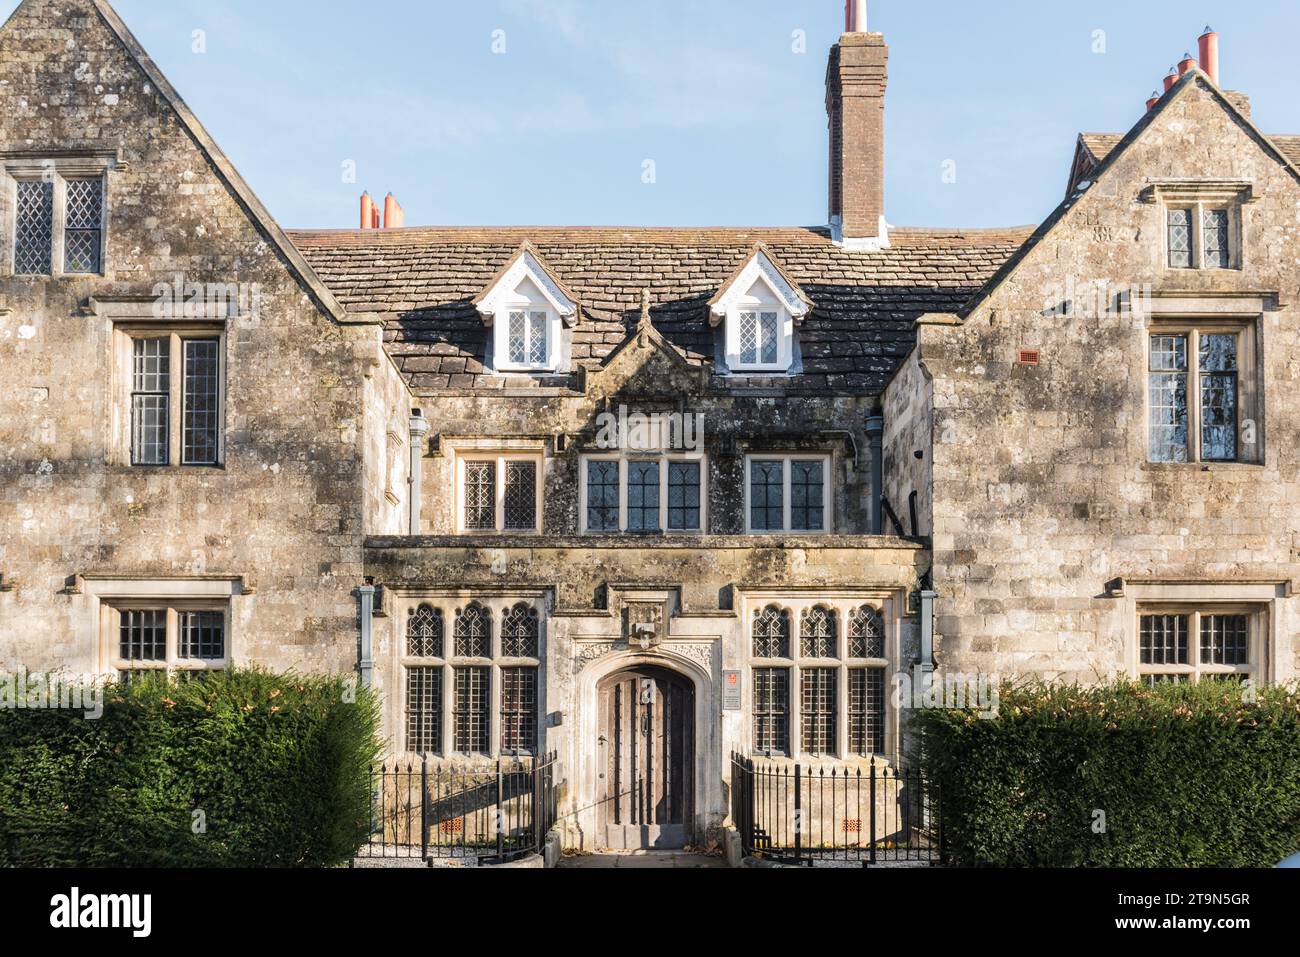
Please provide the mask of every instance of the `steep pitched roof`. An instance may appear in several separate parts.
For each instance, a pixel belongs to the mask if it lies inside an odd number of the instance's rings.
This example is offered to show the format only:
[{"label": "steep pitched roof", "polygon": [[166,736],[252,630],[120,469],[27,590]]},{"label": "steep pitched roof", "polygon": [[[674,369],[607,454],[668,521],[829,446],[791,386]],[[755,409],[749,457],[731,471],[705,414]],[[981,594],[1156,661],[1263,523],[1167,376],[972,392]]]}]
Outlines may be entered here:
[{"label": "steep pitched roof", "polygon": [[761,241],[756,243],[749,258],[739,264],[708,303],[710,310],[710,324],[717,326],[722,320],[722,313],[733,294],[742,295],[746,290],[736,287],[747,275],[757,279],[761,274],[773,290],[785,303],[799,325],[814,308],[814,303],[784,267],[770,247]]},{"label": "steep pitched roof", "polygon": [[[1080,183],[1105,161],[1124,139],[1123,134],[1099,133],[1080,133],[1076,150],[1075,171],[1072,175],[1067,188],[1067,195],[1072,194]],[[1279,152],[1293,165],[1300,166],[1300,135],[1266,135],[1266,137]],[[1227,98],[1227,102],[1232,102],[1231,98]]]},{"label": "steep pitched roof", "polygon": [[527,383],[490,377],[484,368],[485,331],[472,301],[527,239],[584,306],[573,335],[574,364],[593,370],[628,337],[640,318],[643,290],[651,290],[653,323],[664,338],[696,365],[712,365],[715,337],[706,320],[706,306],[731,275],[752,257],[756,243],[764,242],[789,276],[817,306],[800,332],[804,374],[781,384],[795,389],[845,394],[878,392],[915,343],[914,321],[927,312],[953,312],[997,270],[1031,232],[1030,228],[977,231],[894,229],[891,248],[872,252],[849,252],[831,242],[828,230],[796,228],[731,229],[503,228],[417,228],[386,231],[290,231],[289,235],[336,295],[349,308],[386,317],[388,348],[414,389],[429,391],[513,387]]},{"label": "steep pitched roof", "polygon": [[[283,231],[249,186],[128,28],[107,0],[57,0],[57,6],[63,9],[78,8],[87,16],[97,16],[119,42],[127,55],[148,79],[175,114],[182,126],[242,207],[254,225],[278,251],[291,271],[326,314],[341,323],[376,322],[376,318],[349,315]],[[23,0],[0,29],[0,40],[23,15],[34,13],[33,8],[52,4],[55,0]]]},{"label": "steep pitched roof", "polygon": [[1298,139],[1294,137],[1271,138],[1262,133],[1255,125],[1236,97],[1221,90],[1199,69],[1192,69],[1181,77],[1118,143],[1109,144],[1109,134],[1089,134],[1091,143],[1079,142],[1079,151],[1105,150],[1103,158],[1075,181],[1065,199],[988,281],[956,314],[964,321],[1005,282],[1035,247],[1064,219],[1071,208],[1085,193],[1084,182],[1092,183],[1100,179],[1126,150],[1193,84],[1200,83],[1268,150],[1300,181],[1300,167],[1294,158],[1282,149],[1276,139],[1287,141]]}]

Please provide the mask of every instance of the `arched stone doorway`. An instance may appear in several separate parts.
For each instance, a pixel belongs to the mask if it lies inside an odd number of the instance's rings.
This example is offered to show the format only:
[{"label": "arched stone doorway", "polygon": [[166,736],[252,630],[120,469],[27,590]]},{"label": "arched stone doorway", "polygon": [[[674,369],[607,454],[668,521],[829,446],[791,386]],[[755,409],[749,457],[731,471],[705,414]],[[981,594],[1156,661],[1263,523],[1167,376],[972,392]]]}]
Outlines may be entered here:
[{"label": "arched stone doorway", "polygon": [[613,849],[680,848],[694,842],[696,778],[696,697],[694,683],[685,675],[653,663],[632,664],[606,677],[597,685],[597,753],[598,843]]}]

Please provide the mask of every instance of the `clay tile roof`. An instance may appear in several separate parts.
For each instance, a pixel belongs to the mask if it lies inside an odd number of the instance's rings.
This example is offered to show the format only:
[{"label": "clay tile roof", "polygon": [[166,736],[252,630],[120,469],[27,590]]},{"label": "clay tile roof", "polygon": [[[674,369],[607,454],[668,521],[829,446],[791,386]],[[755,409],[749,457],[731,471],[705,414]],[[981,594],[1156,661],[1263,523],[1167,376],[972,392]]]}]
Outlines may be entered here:
[{"label": "clay tile roof", "polygon": [[[890,249],[872,252],[847,251],[833,243],[825,229],[785,228],[559,228],[551,227],[435,228],[371,231],[290,231],[293,242],[348,311],[384,316],[388,349],[416,391],[502,388],[508,382],[485,374],[486,332],[472,302],[527,241],[583,307],[572,336],[574,364],[594,368],[625,340],[640,320],[643,290],[650,289],[653,323],[665,339],[696,364],[712,365],[716,332],[709,326],[706,304],[761,242],[817,307],[800,332],[804,371],[789,387],[838,394],[879,392],[914,344],[914,321],[927,312],[955,312],[1005,263],[1033,231],[1032,227],[995,230],[893,229]],[[542,384],[573,385],[573,376]]]}]

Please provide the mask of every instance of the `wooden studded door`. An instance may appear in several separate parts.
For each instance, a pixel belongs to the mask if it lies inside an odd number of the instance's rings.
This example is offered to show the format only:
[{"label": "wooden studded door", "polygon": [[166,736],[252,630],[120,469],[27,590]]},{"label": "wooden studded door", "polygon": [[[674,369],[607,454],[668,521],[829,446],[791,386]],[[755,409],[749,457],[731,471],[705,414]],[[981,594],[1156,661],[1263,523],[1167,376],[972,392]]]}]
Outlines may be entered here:
[{"label": "wooden studded door", "polygon": [[664,669],[647,667],[634,669],[609,677],[600,686],[599,786],[603,796],[601,811],[606,847],[613,849],[682,848],[693,841],[693,822],[695,706],[693,686],[689,680]]}]

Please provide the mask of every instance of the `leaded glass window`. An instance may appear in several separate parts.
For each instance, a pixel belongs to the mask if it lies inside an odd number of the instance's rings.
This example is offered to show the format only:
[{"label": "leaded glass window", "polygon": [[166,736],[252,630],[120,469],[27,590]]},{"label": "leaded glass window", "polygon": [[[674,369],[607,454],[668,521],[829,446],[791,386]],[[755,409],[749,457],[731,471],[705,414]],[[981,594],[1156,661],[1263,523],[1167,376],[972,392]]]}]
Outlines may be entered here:
[{"label": "leaded glass window", "polygon": [[220,339],[196,339],[183,341],[184,374],[183,443],[183,463],[187,465],[216,465],[219,459],[219,420],[220,416],[219,357]]},{"label": "leaded glass window", "polygon": [[1144,665],[1189,665],[1188,648],[1188,618],[1181,615],[1148,615],[1142,617],[1140,632],[1140,662]]},{"label": "leaded glass window", "polygon": [[753,655],[757,658],[790,658],[790,612],[776,606],[769,606],[755,617],[753,627]]},{"label": "leaded glass window", "polygon": [[464,528],[468,531],[496,531],[496,461],[469,461],[464,464]]},{"label": "leaded glass window", "polygon": [[1233,666],[1249,664],[1249,618],[1245,615],[1202,615],[1201,620],[1201,663]]},{"label": "leaded glass window", "polygon": [[800,671],[801,693],[801,712],[802,744],[804,752],[817,755],[833,755],[836,750],[836,696],[837,670],[833,668],[805,668]]},{"label": "leaded glass window", "polygon": [[748,310],[739,313],[739,323],[740,363],[745,366],[775,366],[780,360],[780,313],[776,311]]},{"label": "leaded glass window", "polygon": [[800,627],[801,655],[806,658],[838,658],[837,629],[837,616],[834,610],[819,606],[804,611],[801,617]]},{"label": "leaded glass window", "polygon": [[849,671],[848,717],[849,749],[853,754],[864,756],[885,753],[885,670],[881,668],[862,668]]},{"label": "leaded glass window", "polygon": [[587,530],[598,532],[616,532],[620,530],[620,495],[619,462],[606,460],[588,460],[587,465]]},{"label": "leaded glass window", "polygon": [[1193,236],[1194,214],[1192,209],[1183,208],[1167,210],[1169,262],[1170,268],[1191,268],[1193,264]]},{"label": "leaded glass window", "polygon": [[221,661],[226,657],[225,642],[225,615],[219,611],[184,611],[179,614],[180,641],[179,654],[180,659],[203,661]]},{"label": "leaded glass window", "polygon": [[796,531],[823,531],[825,527],[825,484],[824,463],[820,460],[792,460],[791,465],[791,530]]},{"label": "leaded glass window", "polygon": [[501,715],[501,749],[503,753],[532,753],[536,748],[538,696],[538,669],[530,667],[517,667],[501,669],[502,692]]},{"label": "leaded glass window", "polygon": [[407,687],[406,714],[407,750],[421,754],[440,753],[442,749],[442,705],[443,671],[441,667],[415,667],[406,669]]},{"label": "leaded glass window", "polygon": [[490,752],[490,735],[491,669],[487,667],[461,667],[454,670],[455,690],[453,714],[455,729],[455,750],[462,754],[485,754]]},{"label": "leaded glass window", "polygon": [[750,527],[756,531],[780,531],[784,529],[784,460],[755,460],[750,463]]},{"label": "leaded glass window", "polygon": [[407,656],[414,658],[439,658],[443,657],[444,639],[444,624],[442,611],[422,604],[408,619],[407,632]]},{"label": "leaded glass window", "polygon": [[1150,448],[1151,460],[1157,462],[1188,462],[1188,364],[1187,357],[1188,337],[1184,335],[1158,335],[1151,337],[1149,382]]},{"label": "leaded glass window", "polygon": [[165,662],[167,653],[167,611],[163,609],[123,610],[119,616],[119,658],[131,662]]},{"label": "leaded glass window", "polygon": [[66,217],[64,233],[64,272],[71,274],[97,274],[102,271],[101,258],[103,215],[103,179],[73,179],[66,181]]},{"label": "leaded glass window", "polygon": [[761,754],[785,754],[788,748],[789,700],[789,670],[782,668],[760,668],[754,670],[754,750]]},{"label": "leaded glass window", "polygon": [[848,618],[848,633],[849,657],[855,659],[881,659],[885,657],[883,621],[879,613],[874,608],[864,605],[855,610]]},{"label": "leaded glass window", "polygon": [[668,526],[670,531],[701,531],[701,465],[697,462],[670,462],[668,468]]},{"label": "leaded glass window", "polygon": [[455,656],[462,658],[491,658],[491,615],[485,607],[473,602],[457,615],[454,631]]},{"label": "leaded glass window", "polygon": [[1238,337],[1234,334],[1203,334],[1199,337],[1200,371],[1202,458],[1208,461],[1235,461],[1237,457],[1238,415]]},{"label": "leaded glass window", "polygon": [[508,658],[537,658],[539,653],[539,636],[540,626],[538,611],[529,605],[521,602],[504,612],[502,624],[502,656]]},{"label": "leaded glass window", "polygon": [[170,347],[170,338],[136,338],[133,344],[132,408],[132,464],[137,465],[169,465]]},{"label": "leaded glass window", "polygon": [[532,461],[511,461],[506,463],[504,497],[504,515],[505,529],[511,531],[535,531],[537,519],[537,463]]},{"label": "leaded glass window", "polygon": [[1229,212],[1225,209],[1205,209],[1203,218],[1204,268],[1228,269],[1231,265],[1229,223]]},{"label": "leaded glass window", "polygon": [[52,271],[52,243],[53,237],[54,183],[41,180],[19,180],[17,184],[17,202],[15,232],[15,273],[19,275],[50,275]]},{"label": "leaded glass window", "polygon": [[628,530],[632,532],[660,531],[659,511],[660,501],[660,467],[658,462],[633,461],[628,463],[628,495],[627,514]]},{"label": "leaded glass window", "polygon": [[548,362],[547,326],[549,314],[544,311],[515,310],[509,313],[508,348],[509,362],[514,366],[545,367]]}]

